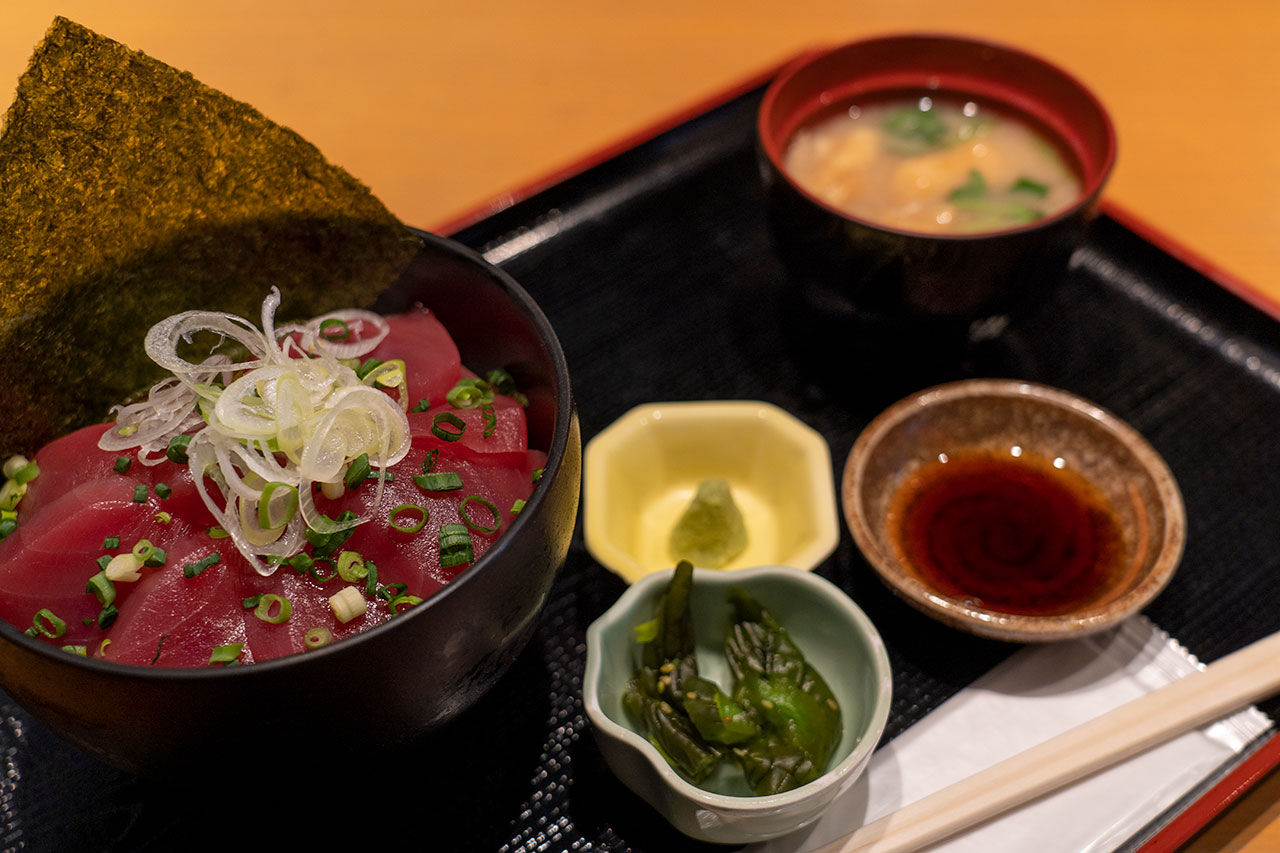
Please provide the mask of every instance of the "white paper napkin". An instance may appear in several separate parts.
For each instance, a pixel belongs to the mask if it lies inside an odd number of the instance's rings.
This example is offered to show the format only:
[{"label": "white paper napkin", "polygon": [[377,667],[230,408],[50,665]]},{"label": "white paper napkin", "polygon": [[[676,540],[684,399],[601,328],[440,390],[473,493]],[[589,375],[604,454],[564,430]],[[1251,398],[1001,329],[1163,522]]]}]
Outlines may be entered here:
[{"label": "white paper napkin", "polygon": [[[820,846],[1003,759],[1203,667],[1189,653],[1144,617],[1136,616],[1109,632],[1075,641],[1025,647],[876,752],[862,778],[814,825],[785,837],[747,848],[750,853],[800,853]],[[1025,853],[1087,853],[1113,850],[1169,808],[1272,724],[1265,715],[1251,707],[1215,724],[1186,734],[927,849],[936,853]]]}]

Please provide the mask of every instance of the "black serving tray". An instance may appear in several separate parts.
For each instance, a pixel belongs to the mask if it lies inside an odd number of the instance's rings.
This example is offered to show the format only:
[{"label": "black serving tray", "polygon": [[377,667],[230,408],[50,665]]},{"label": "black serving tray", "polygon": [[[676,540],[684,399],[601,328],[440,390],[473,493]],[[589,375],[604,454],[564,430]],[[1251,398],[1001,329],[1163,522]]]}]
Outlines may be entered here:
[{"label": "black serving tray", "polygon": [[[675,400],[760,399],[782,406],[821,432],[830,443],[837,482],[853,440],[874,414],[927,378],[896,376],[884,360],[847,340],[830,347],[795,310],[793,288],[770,243],[755,160],[753,124],[761,89],[754,86],[622,148],[460,229],[453,235],[511,272],[543,306],[566,350],[585,441],[638,403]],[[333,756],[339,779],[301,785],[287,776],[289,756],[273,754],[270,744],[229,745],[226,764],[243,770],[243,783],[230,788],[159,785],[119,773],[58,739],[0,693],[0,851],[254,849],[258,846],[525,853],[566,850],[643,851],[716,850],[681,837],[610,775],[596,748],[581,703],[586,628],[624,589],[623,582],[590,559],[579,533],[530,647],[496,688],[460,720],[391,763],[372,765],[362,755]],[[1020,377],[1068,389],[1110,409],[1142,432],[1166,459],[1184,491],[1189,527],[1185,558],[1173,582],[1145,612],[1206,664],[1280,627],[1280,323],[1145,235],[1145,230],[1117,212],[1098,217],[1060,285],[952,363],[941,364],[928,382],[981,374]],[[895,674],[894,700],[885,740],[893,738],[1014,650],[1014,646],[958,634],[898,602],[876,579],[845,531],[835,553],[816,570],[854,597],[884,634]],[[1161,827],[1158,823],[1128,844],[1137,847]],[[1274,699],[1259,707],[1273,716],[1280,706]]]}]

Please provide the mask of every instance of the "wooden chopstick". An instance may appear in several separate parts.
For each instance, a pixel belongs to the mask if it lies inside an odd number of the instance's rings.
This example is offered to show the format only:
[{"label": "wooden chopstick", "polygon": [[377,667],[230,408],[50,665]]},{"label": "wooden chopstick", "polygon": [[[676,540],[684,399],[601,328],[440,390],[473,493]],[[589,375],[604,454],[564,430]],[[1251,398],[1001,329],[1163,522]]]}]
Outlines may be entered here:
[{"label": "wooden chopstick", "polygon": [[932,843],[1034,799],[1185,732],[1217,720],[1280,689],[1280,631],[1259,640],[1187,676],[1125,704],[908,805],[818,849],[816,853],[906,853]]}]

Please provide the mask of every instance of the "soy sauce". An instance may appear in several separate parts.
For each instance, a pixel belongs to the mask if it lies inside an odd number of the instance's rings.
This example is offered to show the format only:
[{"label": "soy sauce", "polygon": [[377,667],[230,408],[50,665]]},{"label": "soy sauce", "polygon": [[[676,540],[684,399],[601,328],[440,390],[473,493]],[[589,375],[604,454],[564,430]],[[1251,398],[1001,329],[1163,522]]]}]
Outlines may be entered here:
[{"label": "soy sauce", "polygon": [[1079,473],[1055,467],[1050,460],[1026,454],[966,451],[929,463],[913,474],[894,494],[889,512],[890,534],[900,559],[915,571],[921,581],[943,595],[978,607],[1020,615],[1053,615],[1101,601],[1120,582],[1126,566],[1121,525],[1107,497]]}]

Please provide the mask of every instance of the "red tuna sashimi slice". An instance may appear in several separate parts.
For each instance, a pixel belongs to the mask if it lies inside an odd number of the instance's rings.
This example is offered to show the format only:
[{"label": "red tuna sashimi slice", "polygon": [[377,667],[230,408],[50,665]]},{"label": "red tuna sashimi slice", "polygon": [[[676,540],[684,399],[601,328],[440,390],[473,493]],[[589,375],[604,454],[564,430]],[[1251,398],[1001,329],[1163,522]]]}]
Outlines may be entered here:
[{"label": "red tuna sashimi slice", "polygon": [[444,403],[446,394],[453,388],[461,374],[460,356],[455,344],[447,331],[433,313],[421,308],[388,318],[389,333],[368,356],[381,360],[400,359],[405,362],[407,391],[410,407],[425,397],[433,407]]},{"label": "red tuna sashimi slice", "polygon": [[[531,490],[531,477],[522,469],[456,454],[451,448],[444,448],[434,462],[433,473],[458,473],[463,487],[457,491],[427,492],[412,479],[421,471],[430,449],[414,445],[394,470],[394,480],[385,483],[380,508],[375,508],[376,482],[371,479],[334,502],[317,497],[317,508],[332,518],[347,508],[361,515],[373,515],[370,521],[357,527],[342,549],[355,551],[378,563],[381,582],[407,582],[408,593],[426,598],[465,567],[439,568],[438,530],[442,524],[461,523],[460,504],[473,494],[492,502],[501,515],[499,531],[493,534],[473,533],[472,540],[476,558],[483,554],[493,539],[515,518],[510,511],[517,498],[526,498]],[[389,511],[404,504],[420,506],[428,512],[428,522],[415,534],[396,530],[389,525]],[[481,505],[469,506],[468,515],[483,527],[493,526],[492,514]],[[411,509],[399,520],[401,526],[410,526],[422,514]]]},{"label": "red tuna sashimi slice", "polygon": [[[132,501],[132,484],[125,478],[115,474],[79,485],[34,513],[25,512],[16,531],[0,543],[0,616],[18,626],[28,625],[35,610],[47,607],[69,624],[66,643],[96,636],[83,628],[82,618],[96,616],[101,607],[95,598],[86,592],[85,584],[100,569],[96,560],[130,550],[141,538],[167,550],[171,561],[182,549],[179,542],[197,537],[207,542],[208,513],[190,512],[174,516],[167,525],[156,519],[163,504],[152,492],[144,503]],[[117,608],[121,608],[132,593],[131,584],[117,584]],[[103,545],[109,537],[119,538],[119,549],[107,550]],[[193,506],[189,498],[184,505]]]},{"label": "red tuna sashimi slice", "polygon": [[[40,449],[33,458],[40,467],[40,475],[30,482],[28,489],[20,504],[21,511],[29,518],[43,505],[56,499],[84,483],[105,478],[112,474],[117,456],[98,449],[98,440],[108,427],[98,424],[78,430],[51,442]],[[137,474],[132,469],[140,466],[130,453],[130,473]]]},{"label": "red tuna sashimi slice", "polygon": [[[334,641],[344,639],[392,618],[385,602],[379,599],[368,600],[365,615],[344,623],[337,621],[329,602],[330,597],[351,584],[338,578],[322,583],[309,576],[298,574],[288,566],[283,566],[271,577],[241,574],[241,600],[262,594],[276,594],[290,602],[290,614],[287,620],[276,624],[257,617],[253,608],[242,609],[246,636],[255,660],[263,660],[306,651],[305,637],[312,628],[326,628]],[[326,564],[323,570],[330,575],[334,569]]]},{"label": "red tuna sashimi slice", "polygon": [[[112,641],[102,654],[105,659],[119,662],[172,667],[207,666],[213,649],[224,644],[246,641],[239,577],[252,569],[229,547],[214,548],[207,536],[189,538],[185,543],[176,543],[166,565],[157,569],[143,569],[143,580],[131,585],[117,584],[117,590],[127,586],[127,596],[119,605],[120,615],[109,635]],[[189,579],[181,567],[215,551],[221,555],[221,561]],[[247,647],[242,662],[253,662]]]},{"label": "red tuna sashimi slice", "polygon": [[[493,420],[489,436],[485,436],[487,414],[483,409],[456,409],[448,406],[421,413],[410,412],[408,416],[413,444],[420,447],[486,458],[495,463],[516,466],[521,465],[527,448],[527,427],[524,408],[510,398],[498,395],[493,404]],[[455,440],[442,439],[435,432],[435,417],[444,411],[458,418],[463,424],[461,436]],[[458,427],[446,420],[438,428],[450,434],[458,434]]]}]

